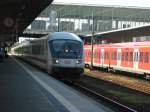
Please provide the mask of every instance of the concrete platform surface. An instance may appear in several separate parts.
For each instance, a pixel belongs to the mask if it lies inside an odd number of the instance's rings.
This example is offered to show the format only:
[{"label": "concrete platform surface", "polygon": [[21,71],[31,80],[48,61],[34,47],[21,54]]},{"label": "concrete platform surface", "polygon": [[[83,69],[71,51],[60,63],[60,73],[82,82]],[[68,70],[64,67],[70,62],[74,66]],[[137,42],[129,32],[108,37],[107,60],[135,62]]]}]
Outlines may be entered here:
[{"label": "concrete platform surface", "polygon": [[112,110],[98,103],[86,96],[80,93],[64,84],[49,76],[48,74],[36,69],[28,64],[14,58],[10,58],[6,59],[3,63],[0,63],[0,111],[5,112],[112,112]]}]

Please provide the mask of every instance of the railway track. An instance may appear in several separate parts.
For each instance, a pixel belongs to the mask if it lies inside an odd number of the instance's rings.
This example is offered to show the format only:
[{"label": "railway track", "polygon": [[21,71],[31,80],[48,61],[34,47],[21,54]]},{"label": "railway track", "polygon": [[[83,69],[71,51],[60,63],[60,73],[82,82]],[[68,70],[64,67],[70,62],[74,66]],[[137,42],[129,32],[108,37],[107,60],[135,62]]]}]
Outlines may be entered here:
[{"label": "railway track", "polygon": [[137,112],[137,111],[127,106],[122,104],[107,97],[93,90],[88,88],[88,87],[82,85],[76,82],[73,83],[73,82],[67,80],[67,82],[65,81],[66,84],[74,88],[83,93],[87,95],[87,96],[94,97],[93,99],[97,98],[95,99],[103,102],[104,102],[107,107],[109,105],[111,109],[112,107],[114,111],[117,112]]},{"label": "railway track", "polygon": [[129,88],[135,90],[148,94],[150,94],[150,82],[146,80],[140,79],[133,77],[131,77],[119,74],[115,74],[102,71],[95,70],[91,71],[87,69],[85,69],[85,71],[86,75],[92,77],[107,81],[117,84],[121,86]]}]

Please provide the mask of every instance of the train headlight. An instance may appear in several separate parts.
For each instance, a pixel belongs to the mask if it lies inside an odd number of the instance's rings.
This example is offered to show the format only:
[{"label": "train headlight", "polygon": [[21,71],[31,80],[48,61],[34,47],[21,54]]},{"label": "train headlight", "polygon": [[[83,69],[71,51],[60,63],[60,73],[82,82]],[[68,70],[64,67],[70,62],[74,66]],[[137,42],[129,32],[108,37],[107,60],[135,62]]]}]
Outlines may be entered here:
[{"label": "train headlight", "polygon": [[57,59],[54,61],[57,63],[59,63],[59,60]]},{"label": "train headlight", "polygon": [[55,64],[59,64],[59,60],[57,59],[53,59],[53,63]]},{"label": "train headlight", "polygon": [[78,64],[82,63],[82,60],[76,60],[76,64]]}]

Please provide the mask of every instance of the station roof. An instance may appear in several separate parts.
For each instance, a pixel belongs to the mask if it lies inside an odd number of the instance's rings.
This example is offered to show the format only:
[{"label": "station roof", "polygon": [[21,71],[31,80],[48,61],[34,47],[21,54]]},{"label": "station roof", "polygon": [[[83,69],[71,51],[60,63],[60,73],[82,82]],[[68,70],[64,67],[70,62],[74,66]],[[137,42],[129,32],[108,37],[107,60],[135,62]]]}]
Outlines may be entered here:
[{"label": "station roof", "polygon": [[[70,18],[85,19],[83,18],[89,19],[87,18],[91,19],[92,17],[92,12],[94,16],[94,18],[105,20],[112,20],[125,21],[129,21],[150,22],[150,8],[132,7],[114,6],[99,5],[81,4],[71,4],[57,3],[53,3],[53,4],[48,6],[39,16],[42,17],[49,17],[50,11],[54,10],[55,11],[57,12],[57,17],[64,18]],[[122,39],[128,39],[132,37],[141,36],[145,36],[150,35],[149,29],[150,31],[150,26],[148,25],[144,25],[146,26],[142,26],[134,28],[130,28],[115,30],[106,32],[102,32],[103,37],[106,38],[113,38],[114,41],[119,41],[120,37],[120,36],[125,38]],[[36,36],[38,38],[42,35],[40,34],[33,33],[31,34],[27,34],[29,33],[24,34],[20,33],[20,35],[32,36]],[[118,35],[118,38],[115,36]]]},{"label": "station roof", "polygon": [[[109,44],[109,42],[113,43],[122,42],[122,41],[127,42],[132,41],[133,38],[138,37],[146,36],[150,36],[150,25],[143,25],[143,26],[131,28],[120,29],[116,30],[108,31],[99,33],[95,33],[94,35],[97,39],[102,40],[107,40],[108,42]],[[84,39],[88,38],[86,39],[90,39],[92,35],[91,33],[90,35],[86,35],[86,36],[81,35],[82,38]]]},{"label": "station roof", "polygon": [[[99,5],[81,4],[71,4],[57,3],[54,3],[46,9],[49,10],[49,8],[56,11],[58,16],[60,17],[67,18],[92,18],[92,12],[94,16],[94,18],[103,19],[126,20],[124,21],[128,20],[133,21],[131,20],[138,21],[150,21],[150,8],[148,7],[142,8],[144,7],[131,7],[117,6]],[[48,17],[49,15],[49,13],[42,12],[41,16],[45,16]]]},{"label": "station roof", "polygon": [[0,3],[0,15],[1,13],[0,20],[0,41],[12,41],[13,39],[13,35],[16,35],[16,33],[20,34],[39,14],[42,10],[48,6],[53,0],[1,0]]},{"label": "station roof", "polygon": [[[145,22],[150,23],[150,7],[132,7],[116,6],[100,5],[82,4],[69,4],[57,3],[53,3],[52,5],[47,8],[47,10],[53,10],[57,12],[57,17],[64,18],[68,18],[87,19],[93,19],[92,14],[93,12],[94,19],[101,20],[108,20],[113,21],[111,20],[120,21],[128,21]],[[101,38],[110,40],[115,42],[126,41],[131,40],[133,37],[146,36],[150,35],[150,24],[148,25],[143,25],[143,26],[121,29],[109,31],[98,33],[95,35],[100,35],[101,37]],[[41,16],[47,17],[49,16],[48,13],[43,12],[42,14],[41,12]]]}]

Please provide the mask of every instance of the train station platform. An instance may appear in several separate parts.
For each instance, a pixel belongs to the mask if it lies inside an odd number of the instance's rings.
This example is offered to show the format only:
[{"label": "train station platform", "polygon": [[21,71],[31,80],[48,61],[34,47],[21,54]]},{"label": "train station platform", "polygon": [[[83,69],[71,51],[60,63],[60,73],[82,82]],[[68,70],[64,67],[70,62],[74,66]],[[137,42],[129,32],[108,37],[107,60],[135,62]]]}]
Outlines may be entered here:
[{"label": "train station platform", "polygon": [[11,56],[11,57],[8,58],[3,61],[5,62],[0,63],[0,111],[3,112],[112,112],[112,110],[98,103],[86,96],[82,94],[62,83],[51,77],[47,74],[42,72],[31,66],[27,64],[22,61],[16,59]]}]

